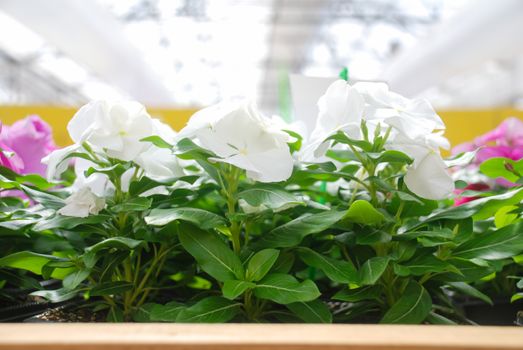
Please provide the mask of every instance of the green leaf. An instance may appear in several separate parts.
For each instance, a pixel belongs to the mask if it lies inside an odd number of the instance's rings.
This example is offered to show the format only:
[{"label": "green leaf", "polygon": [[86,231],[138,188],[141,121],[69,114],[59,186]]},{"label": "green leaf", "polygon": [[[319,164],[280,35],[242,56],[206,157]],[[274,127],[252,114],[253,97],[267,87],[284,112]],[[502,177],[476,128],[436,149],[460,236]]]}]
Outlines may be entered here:
[{"label": "green leaf", "polygon": [[326,141],[329,140],[333,140],[338,143],[355,146],[360,148],[361,149],[366,152],[371,152],[373,147],[373,146],[370,142],[362,140],[357,140],[349,138],[346,134],[341,131],[338,131],[337,133],[327,138]]},{"label": "green leaf", "polygon": [[224,323],[229,321],[235,317],[239,311],[241,304],[221,297],[212,296],[201,300],[194,305],[181,311],[178,315],[176,322],[193,323]]},{"label": "green leaf", "polygon": [[513,303],[518,300],[523,299],[523,293],[519,292],[521,293],[517,293],[512,296],[510,302]]},{"label": "green leaf", "polygon": [[137,197],[126,201],[126,202],[115,205],[111,207],[111,211],[115,213],[123,212],[140,211],[144,211],[149,209],[152,203],[152,198],[141,197]]},{"label": "green leaf", "polygon": [[77,270],[70,274],[65,277],[63,281],[63,286],[65,289],[72,290],[74,289],[90,275],[91,271],[90,269],[79,269],[81,270]]},{"label": "green leaf", "polygon": [[407,155],[404,153],[399,151],[393,150],[387,150],[385,151],[374,156],[373,157],[371,153],[367,154],[373,159],[379,163],[383,163],[385,162],[390,163],[394,163],[411,164],[413,160]]},{"label": "green leaf", "polygon": [[273,301],[280,304],[288,304],[296,302],[304,302],[311,301],[320,296],[320,292],[314,283],[310,280],[306,280],[300,283],[297,279],[290,275],[274,273],[276,274],[270,274],[258,283],[254,291],[255,296],[261,299],[265,299]]},{"label": "green leaf", "polygon": [[118,307],[114,306],[110,308],[108,313],[106,319],[107,322],[116,323],[120,323],[124,321],[124,316],[123,311]]},{"label": "green leaf", "polygon": [[342,218],[345,213],[342,211],[331,210],[315,214],[305,214],[272,230],[260,240],[261,246],[277,248],[292,247],[298,245],[306,236],[326,230]]},{"label": "green leaf", "polygon": [[217,280],[222,282],[236,279],[243,280],[244,276],[244,268],[239,258],[221,239],[217,234],[201,230],[191,225],[186,224],[180,226],[179,238],[182,245],[196,260],[202,269]]},{"label": "green leaf", "polygon": [[100,250],[114,248],[122,250],[132,250],[136,248],[141,245],[143,241],[129,238],[125,237],[113,237],[104,240],[89,247],[84,250],[90,253],[96,253],[100,251]]},{"label": "green leaf", "polygon": [[427,315],[426,321],[434,325],[457,325],[457,323],[441,315],[431,311],[428,316]]},{"label": "green leaf", "polygon": [[263,207],[274,210],[281,210],[296,205],[303,204],[303,202],[298,201],[294,195],[275,185],[263,184],[257,184],[237,194],[237,197],[246,201],[250,205],[254,207]]},{"label": "green leaf", "polygon": [[99,224],[104,222],[110,219],[110,216],[104,215],[92,215],[84,218],[65,216],[57,214],[49,218],[38,221],[32,228],[33,231],[39,232],[41,231],[59,228],[66,229],[70,230],[81,225],[86,225]]},{"label": "green leaf", "polygon": [[515,205],[519,203],[523,200],[523,187],[519,187],[515,189],[507,191],[499,195],[491,196],[475,200],[459,206],[454,206],[449,208],[434,212],[418,222],[412,229],[416,227],[422,226],[428,223],[444,219],[458,220],[472,217],[476,220],[484,220],[491,217],[501,208],[508,205]]},{"label": "green leaf", "polygon": [[519,215],[512,212],[519,208],[518,206],[510,205],[509,206],[505,206],[501,208],[495,213],[494,218],[494,222],[497,229],[507,226],[511,224],[517,219]]},{"label": "green leaf", "polygon": [[246,271],[246,281],[258,281],[262,279],[270,270],[278,258],[279,256],[279,251],[275,249],[268,248],[260,251],[253,255],[251,259],[249,260]]},{"label": "green leaf", "polygon": [[358,302],[364,300],[370,300],[377,299],[380,297],[382,290],[378,284],[373,286],[367,286],[355,289],[348,289],[346,288],[336,293],[331,299],[344,301],[349,302]]},{"label": "green leaf", "polygon": [[389,257],[374,257],[369,259],[365,262],[361,268],[360,273],[360,285],[374,285],[378,280],[386,269],[390,259]]},{"label": "green leaf", "polygon": [[37,279],[31,277],[24,274],[20,274],[10,271],[6,269],[0,269],[0,280],[10,281],[8,282],[14,286],[19,287],[23,289],[40,289],[41,286]]},{"label": "green leaf", "polygon": [[432,302],[430,296],[423,286],[412,280],[411,280],[402,295],[398,300],[385,314],[379,323],[396,324],[418,324],[425,320],[432,308]]},{"label": "green leaf", "polygon": [[163,226],[175,220],[185,221],[194,224],[204,230],[226,226],[226,222],[224,218],[211,212],[205,210],[194,208],[171,208],[167,209],[153,209],[149,215],[144,218],[147,224],[155,226]]},{"label": "green leaf", "polygon": [[90,296],[94,296],[115,295],[120,294],[130,290],[134,288],[134,284],[130,282],[122,281],[115,281],[113,282],[107,282],[97,285],[90,290]]},{"label": "green leaf", "polygon": [[447,282],[447,285],[465,294],[479,299],[491,305],[493,305],[493,303],[490,297],[480,291],[469,284],[464,282]]},{"label": "green leaf", "polygon": [[339,260],[324,256],[308,248],[298,248],[298,256],[308,265],[322,270],[330,280],[340,283],[359,283],[359,278],[358,273],[352,264],[346,261]]},{"label": "green leaf", "polygon": [[294,313],[294,314],[307,323],[332,323],[332,315],[328,306],[323,302],[319,300],[315,300],[308,302],[300,302],[288,304],[285,306]]},{"label": "green leaf", "polygon": [[394,272],[399,276],[407,276],[411,275],[416,276],[420,276],[425,274],[434,272],[436,273],[450,271],[460,274],[459,270],[452,265],[446,262],[439,259],[432,255],[427,255],[423,254],[415,258],[401,264],[402,265],[396,264],[394,266]]},{"label": "green leaf", "polygon": [[146,142],[150,142],[159,148],[172,149],[174,146],[169,143],[159,136],[155,135],[154,136],[150,136],[142,139],[139,141]]},{"label": "green leaf", "polygon": [[63,288],[55,290],[42,290],[33,292],[29,295],[35,296],[39,296],[44,298],[54,303],[63,302],[75,298],[79,294],[79,290],[70,290]]},{"label": "green leaf", "polygon": [[20,187],[30,198],[39,203],[43,205],[47,208],[54,209],[58,209],[64,206],[65,202],[60,197],[44,192],[34,189],[24,185],[20,185]]},{"label": "green leaf", "polygon": [[0,267],[8,267],[26,270],[36,274],[41,275],[42,273],[42,267],[46,264],[51,261],[67,261],[67,259],[60,258],[55,256],[35,253],[28,251],[22,251],[0,258]]},{"label": "green leaf", "polygon": [[222,292],[224,297],[230,300],[233,300],[244,293],[246,290],[254,288],[256,285],[251,282],[235,280],[229,280],[225,281],[222,287]]},{"label": "green leaf", "polygon": [[367,201],[363,200],[355,200],[351,205],[348,210],[343,219],[352,222],[360,224],[369,225],[375,225],[379,224],[384,221],[385,218],[383,214],[373,207],[371,203]]},{"label": "green leaf", "polygon": [[523,250],[523,224],[521,223],[511,225],[507,226],[493,232],[482,233],[458,246],[453,252],[453,256],[467,259],[478,258],[489,260],[497,260],[511,257],[520,254]]},{"label": "green leaf", "polygon": [[523,173],[523,160],[516,161],[511,159],[500,157],[495,157],[487,160],[483,162],[480,166],[480,171],[489,177],[493,178],[497,178],[501,177],[506,179],[514,183],[518,181],[521,176],[517,175]]},{"label": "green leaf", "polygon": [[181,311],[187,308],[182,304],[175,301],[172,301],[164,305],[156,304],[151,308],[150,313],[150,321],[167,322],[176,322],[177,318]]},{"label": "green leaf", "polygon": [[159,304],[151,303],[146,303],[137,308],[133,313],[132,317],[134,322],[152,322],[151,317],[151,312],[154,307]]}]

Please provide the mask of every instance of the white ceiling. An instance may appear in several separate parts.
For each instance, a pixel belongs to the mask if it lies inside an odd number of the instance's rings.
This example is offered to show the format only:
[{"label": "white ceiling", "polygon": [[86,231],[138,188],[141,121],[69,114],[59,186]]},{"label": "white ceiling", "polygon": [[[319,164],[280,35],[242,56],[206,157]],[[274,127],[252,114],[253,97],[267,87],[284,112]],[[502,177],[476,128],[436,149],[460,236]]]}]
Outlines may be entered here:
[{"label": "white ceiling", "polygon": [[[0,43],[0,103],[43,103],[77,105],[94,98],[134,98],[150,105],[166,107],[199,107],[224,99],[255,98],[267,112],[277,111],[286,98],[287,74],[292,73],[329,77],[336,76],[342,67],[348,66],[352,79],[379,79],[399,54],[413,49],[431,35],[437,26],[448,21],[473,1],[467,0],[121,0],[101,0],[87,2],[78,0],[0,0]],[[478,78],[471,74],[427,88],[424,95],[446,107],[472,102],[479,97],[464,92],[463,84],[478,85]],[[507,87],[507,62],[488,61],[479,70],[482,77]]]}]

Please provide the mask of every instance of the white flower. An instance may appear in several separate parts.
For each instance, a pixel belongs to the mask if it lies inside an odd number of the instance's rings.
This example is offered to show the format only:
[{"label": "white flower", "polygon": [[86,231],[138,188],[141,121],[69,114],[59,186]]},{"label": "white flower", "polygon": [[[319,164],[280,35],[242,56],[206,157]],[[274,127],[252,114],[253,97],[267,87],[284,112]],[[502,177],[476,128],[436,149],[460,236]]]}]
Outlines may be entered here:
[{"label": "white flower", "polygon": [[447,170],[447,166],[442,159],[439,153],[440,148],[448,149],[450,146],[448,140],[442,136],[442,132],[432,133],[412,139],[402,134],[397,134],[391,138],[385,147],[389,149],[400,151],[404,153],[413,159],[413,163],[408,166],[404,180],[407,187],[415,194],[423,198],[437,200],[447,198],[454,190],[454,182]]},{"label": "white flower", "polygon": [[410,166],[404,178],[404,180],[406,185],[412,192],[425,199],[437,200],[446,198],[454,191],[454,182],[446,169],[446,165],[438,154],[434,152],[429,152],[424,158],[420,160],[418,165],[416,167]]},{"label": "white flower", "polygon": [[319,113],[315,129],[310,138],[315,139],[315,135],[322,136],[331,134],[339,130],[343,130],[352,138],[361,138],[360,127],[365,101],[358,91],[343,80],[337,80],[329,86],[326,92],[318,101]]},{"label": "white flower", "polygon": [[312,132],[310,138],[305,144],[301,153],[301,159],[305,161],[312,161],[316,158],[321,158],[333,142],[324,142],[324,140],[342,129],[349,137],[360,140],[361,136],[360,126],[364,110],[365,102],[361,94],[344,80],[337,80],[330,85],[324,95],[320,97],[318,103],[319,113],[315,128]]},{"label": "white flower", "polygon": [[73,153],[77,152],[81,147],[78,145],[74,144],[69,146],[56,150],[52,152],[42,159],[42,163],[47,165],[46,176],[50,181],[56,178],[59,178],[62,173],[67,169],[68,163],[65,158]]},{"label": "white flower", "polygon": [[95,149],[104,150],[111,157],[126,161],[133,160],[141,154],[149,145],[139,140],[152,135],[153,129],[153,123],[151,118],[146,111],[143,105],[133,101],[118,102],[98,101],[93,101],[82,107],[74,116],[69,123],[67,128],[70,135],[74,142],[78,144],[88,141]]},{"label": "white flower", "polygon": [[[144,171],[146,176],[154,180],[161,181],[171,179],[175,177],[180,177],[185,175],[181,164],[178,158],[168,149],[156,147],[155,145],[150,144],[148,148],[135,159],[135,163],[139,165]],[[157,119],[153,119],[153,134],[159,136],[164,140],[174,145],[177,136],[176,132],[173,130],[166,124]]]},{"label": "white flower", "polygon": [[408,137],[415,138],[429,134],[436,130],[446,129],[441,119],[433,109],[428,101],[421,99],[415,99],[411,100],[389,90],[387,84],[380,83],[361,82],[354,84],[354,88],[360,92],[364,97],[366,102],[364,119],[372,121],[382,122],[394,128]]},{"label": "white flower", "polygon": [[57,211],[58,213],[65,216],[80,217],[84,218],[89,216],[91,214],[95,215],[99,213],[105,206],[105,200],[97,196],[93,193],[89,187],[83,187],[74,193],[65,200],[66,205]]},{"label": "white flower", "polygon": [[238,105],[233,105],[222,103],[199,111],[190,119],[186,127],[180,132],[179,137],[193,137],[203,147],[215,153],[218,157],[211,160],[228,163],[245,170],[248,177],[254,180],[262,182],[276,182],[288,179],[292,173],[293,167],[293,160],[287,143],[293,139],[274,125],[257,111],[255,105],[246,103]]}]

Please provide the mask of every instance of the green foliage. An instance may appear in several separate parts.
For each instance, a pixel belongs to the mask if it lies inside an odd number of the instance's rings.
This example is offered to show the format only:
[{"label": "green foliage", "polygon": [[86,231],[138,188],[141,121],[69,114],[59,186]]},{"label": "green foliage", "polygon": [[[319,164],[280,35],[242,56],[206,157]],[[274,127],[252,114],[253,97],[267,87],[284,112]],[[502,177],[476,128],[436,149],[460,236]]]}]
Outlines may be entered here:
[{"label": "green foliage", "polygon": [[[480,167],[483,174],[495,178],[502,177],[515,183],[516,187],[505,190],[471,194],[482,198],[454,207],[451,200],[436,201],[423,199],[408,190],[402,178],[414,160],[400,151],[386,149],[388,132],[371,134],[372,130],[364,122],[361,126],[361,138],[355,139],[341,130],[325,139],[328,150],[322,163],[298,163],[289,180],[275,184],[256,183],[242,170],[230,164],[216,160],[216,155],[187,138],[173,145],[157,136],[142,139],[150,146],[172,151],[172,156],[184,160],[186,176],[161,180],[148,178],[138,164],[112,159],[103,152],[94,152],[87,144],[69,157],[88,159],[93,163],[85,173],[87,177],[102,174],[112,185],[104,210],[84,218],[65,216],[59,213],[72,189],[67,182],[52,183],[36,175],[22,176],[0,167],[1,190],[21,190],[38,205],[8,197],[0,197],[0,286],[34,289],[33,294],[57,303],[75,298],[105,313],[108,321],[167,322],[296,322],[319,323],[343,322],[420,323],[448,324],[467,322],[452,302],[471,297],[491,304],[496,291],[514,301],[523,298],[521,276],[523,248],[521,162],[498,158],[487,161]],[[476,153],[466,153],[448,160],[448,166],[459,166],[471,161]],[[61,287],[46,291],[39,282],[51,278],[61,280]],[[345,301],[342,311],[329,308],[329,301]],[[295,152],[301,147],[302,137],[289,130],[299,140],[289,146]],[[128,188],[122,184],[122,174],[131,175]]]}]

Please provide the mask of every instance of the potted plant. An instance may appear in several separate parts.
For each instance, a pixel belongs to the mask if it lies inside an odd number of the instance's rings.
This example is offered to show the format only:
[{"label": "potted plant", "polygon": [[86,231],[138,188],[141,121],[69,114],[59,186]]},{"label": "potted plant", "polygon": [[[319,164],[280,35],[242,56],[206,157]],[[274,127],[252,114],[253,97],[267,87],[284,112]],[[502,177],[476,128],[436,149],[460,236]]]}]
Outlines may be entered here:
[{"label": "potted plant", "polygon": [[[252,103],[223,103],[198,111],[178,135],[161,122],[150,117],[143,106],[134,102],[93,101],[80,109],[67,126],[74,144],[47,155],[47,180],[37,175],[23,176],[3,166],[0,180],[4,189],[22,191],[32,202],[2,197],[1,240],[14,242],[0,259],[1,273],[6,283],[38,289],[30,294],[57,304],[72,300],[72,310],[87,309],[95,318],[115,322],[263,322],[456,324],[471,322],[455,303],[457,295],[489,300],[478,283],[503,272],[507,259],[516,260],[523,251],[523,234],[519,220],[519,204],[523,196],[521,187],[483,194],[482,198],[453,207],[455,183],[446,168],[465,165],[473,159],[475,152],[467,152],[443,161],[438,149],[449,147],[443,133],[445,125],[425,100],[408,100],[379,83],[355,83],[339,80],[333,83],[318,102],[320,112],[316,129],[306,138],[292,125],[264,117]],[[47,288],[36,281],[58,280],[59,287]],[[496,221],[502,212],[517,219]]]}]

